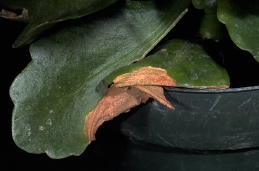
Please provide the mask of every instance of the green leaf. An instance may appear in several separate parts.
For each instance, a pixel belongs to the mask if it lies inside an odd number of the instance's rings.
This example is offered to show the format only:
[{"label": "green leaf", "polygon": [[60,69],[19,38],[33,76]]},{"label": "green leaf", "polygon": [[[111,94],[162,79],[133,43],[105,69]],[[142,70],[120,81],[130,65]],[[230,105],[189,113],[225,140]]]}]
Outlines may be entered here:
[{"label": "green leaf", "polygon": [[192,0],[192,4],[193,4],[195,8],[200,9],[204,9],[206,14],[215,14],[217,10],[217,8],[218,0],[208,0],[210,1],[206,0]]},{"label": "green leaf", "polygon": [[255,1],[233,0],[219,0],[218,9],[217,15],[219,20],[226,25],[227,29],[232,40],[239,48],[247,51],[251,53],[258,62],[259,60],[259,27],[258,29],[259,23],[259,1]]},{"label": "green leaf", "polygon": [[192,0],[192,4],[193,4],[195,8],[200,9],[204,9],[204,4],[205,6],[204,2],[205,4],[205,0]]},{"label": "green leaf", "polygon": [[222,36],[223,28],[222,26],[224,26],[223,24],[219,22],[217,17],[216,13],[214,14],[205,14],[203,18],[202,19],[201,24],[199,29],[199,33],[203,39],[211,39],[217,41],[219,41]]},{"label": "green leaf", "polygon": [[195,8],[204,10],[204,15],[201,21],[200,27],[199,29],[199,33],[203,39],[211,39],[217,41],[222,37],[223,25],[222,23],[218,21],[217,14],[217,12],[218,0],[209,0],[211,1],[203,0],[192,0],[192,2]]},{"label": "green leaf", "polygon": [[[37,36],[45,30],[51,27],[56,23],[64,20],[78,18],[90,14],[106,7],[115,2],[117,0],[57,0],[41,0],[37,1],[31,0],[22,0],[24,1],[16,0],[8,0],[10,1],[0,2],[0,5],[10,8],[14,10],[21,9],[25,8],[28,12],[29,19],[28,20],[28,24],[13,45],[13,47],[18,47],[27,44],[31,43]],[[5,18],[9,18],[6,15]]]},{"label": "green leaf", "polygon": [[148,66],[161,68],[166,70],[168,75],[176,82],[179,87],[196,88],[227,88],[230,84],[230,80],[227,71],[223,68],[218,65],[211,59],[200,45],[181,40],[176,39],[168,42],[157,52],[145,58],[138,62],[121,68],[115,71],[109,75],[106,79],[107,84],[111,83],[117,76]]},{"label": "green leaf", "polygon": [[65,27],[56,31],[49,36],[42,39],[32,44],[30,50],[32,61],[27,67],[14,81],[10,90],[10,94],[15,106],[13,113],[12,124],[12,132],[15,143],[21,148],[31,153],[42,153],[46,152],[51,158],[63,158],[72,155],[80,155],[84,150],[88,144],[83,131],[84,127],[85,116],[94,108],[107,89],[106,85],[102,84],[102,80],[110,73],[116,69],[144,57],[169,31],[186,11],[184,11],[190,4],[189,0],[178,0],[170,3],[157,5],[149,1],[127,1],[127,3],[115,3],[118,5],[116,9],[112,8],[102,11],[95,15],[88,16],[81,19],[70,21],[70,23],[65,23]]}]

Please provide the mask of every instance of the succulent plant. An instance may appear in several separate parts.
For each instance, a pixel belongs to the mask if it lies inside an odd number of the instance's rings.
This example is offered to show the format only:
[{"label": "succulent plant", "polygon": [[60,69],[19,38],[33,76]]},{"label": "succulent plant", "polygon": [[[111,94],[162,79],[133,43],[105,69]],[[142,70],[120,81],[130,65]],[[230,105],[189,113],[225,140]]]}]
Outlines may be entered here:
[{"label": "succulent plant", "polygon": [[[224,89],[233,85],[231,74],[227,75],[229,70],[222,59],[230,58],[229,51],[243,52],[248,51],[247,56],[254,56],[255,62],[259,61],[259,15],[258,11],[259,5],[258,1],[224,0],[110,0],[103,1],[91,0],[56,0],[35,2],[31,0],[20,1],[14,0],[1,0],[0,5],[2,9],[0,16],[4,18],[29,22],[13,45],[14,48],[30,44],[29,49],[32,60],[28,65],[14,80],[10,89],[10,95],[15,106],[13,111],[12,126],[12,133],[15,144],[29,153],[45,153],[52,158],[63,158],[73,155],[80,155],[94,138],[95,132],[102,123],[111,119],[152,98],[160,102],[173,110],[173,105],[168,102],[163,94],[163,87],[176,87],[205,89]],[[190,27],[183,30],[188,32],[178,35],[174,28],[183,20],[190,7],[194,13],[201,13],[196,21],[189,21]],[[192,22],[198,23],[200,29],[191,36],[187,36],[192,30]],[[213,54],[206,48],[212,44]],[[242,60],[246,61],[246,55]]]}]

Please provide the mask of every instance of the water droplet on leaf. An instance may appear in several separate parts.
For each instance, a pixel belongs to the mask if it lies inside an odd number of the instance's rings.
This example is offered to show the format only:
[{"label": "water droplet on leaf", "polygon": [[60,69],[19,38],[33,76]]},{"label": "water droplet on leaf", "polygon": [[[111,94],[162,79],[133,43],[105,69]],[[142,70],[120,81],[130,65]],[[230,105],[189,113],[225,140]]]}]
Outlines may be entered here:
[{"label": "water droplet on leaf", "polygon": [[39,130],[42,131],[45,129],[43,126],[39,126]]},{"label": "water droplet on leaf", "polygon": [[48,119],[46,122],[47,125],[52,125],[52,123],[51,119]]}]

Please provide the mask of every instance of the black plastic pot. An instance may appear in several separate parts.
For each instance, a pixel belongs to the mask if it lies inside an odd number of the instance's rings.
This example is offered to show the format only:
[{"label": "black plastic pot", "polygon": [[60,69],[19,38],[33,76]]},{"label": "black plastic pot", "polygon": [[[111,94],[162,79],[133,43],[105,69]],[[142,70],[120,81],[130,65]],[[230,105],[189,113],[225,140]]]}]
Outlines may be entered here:
[{"label": "black plastic pot", "polygon": [[125,168],[132,170],[155,170],[198,171],[202,170],[211,171],[217,170],[222,171],[237,170],[241,171],[246,170],[259,170],[259,163],[257,162],[259,158],[259,128],[259,86],[254,87],[238,88],[223,90],[203,90],[183,89],[175,88],[166,90],[165,94],[167,98],[174,106],[175,110],[169,109],[155,101],[152,101],[136,110],[131,111],[126,119],[121,122],[121,132],[128,137],[132,143],[128,148],[128,152],[125,158]]}]

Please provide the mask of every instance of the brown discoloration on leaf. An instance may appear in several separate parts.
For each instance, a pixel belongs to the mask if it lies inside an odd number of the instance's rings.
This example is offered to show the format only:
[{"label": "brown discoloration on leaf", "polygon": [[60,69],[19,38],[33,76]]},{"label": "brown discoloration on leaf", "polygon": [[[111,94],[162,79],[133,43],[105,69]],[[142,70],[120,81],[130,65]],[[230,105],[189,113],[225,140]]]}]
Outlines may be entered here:
[{"label": "brown discoloration on leaf", "polygon": [[[164,94],[163,86],[180,87],[172,78],[168,75],[166,70],[149,66],[147,67],[143,67],[137,70],[133,71],[129,73],[123,74],[117,77],[113,81],[113,85],[110,87],[105,95],[97,105],[87,116],[85,122],[85,133],[87,137],[90,142],[95,140],[95,134],[99,126],[104,122],[112,119],[122,113],[127,112],[132,108],[142,103],[145,103],[150,97],[158,101],[169,108],[174,110],[174,108],[166,98]],[[227,88],[227,86],[223,85],[218,87],[212,86],[200,86],[196,87],[186,86],[189,88]]]},{"label": "brown discoloration on leaf", "polygon": [[95,134],[99,126],[104,122],[112,119],[122,113],[129,111],[129,109],[147,101],[150,97],[145,93],[136,88],[132,87],[124,88],[120,88],[113,86],[111,86],[108,90],[104,96],[99,102],[95,108],[86,116],[85,122],[85,126],[84,130],[87,137],[90,142],[94,140],[95,140]]},{"label": "brown discoloration on leaf", "polygon": [[164,91],[162,87],[160,86],[133,86],[144,92],[148,94],[149,96],[158,101],[162,104],[168,107],[168,108],[175,109],[170,103],[171,102],[167,101],[165,96],[164,95]]},{"label": "brown discoloration on leaf", "polygon": [[129,73],[123,74],[117,77],[114,81],[115,86],[120,87],[130,86],[141,85],[147,85],[166,86],[177,86],[177,83],[167,74],[166,70],[159,68],[152,67],[148,66],[149,67],[143,67],[139,69]]},{"label": "brown discoloration on leaf", "polygon": [[122,113],[128,112],[132,108],[142,103],[144,103],[151,97],[163,104],[169,108],[174,109],[174,107],[166,100],[162,86],[175,86],[177,85],[172,78],[168,76],[166,71],[164,69],[151,67],[143,67],[138,70],[118,76],[114,81],[114,83],[108,90],[104,96],[99,102],[95,108],[86,116],[85,122],[85,126],[84,130],[89,142],[95,140],[95,134],[100,125],[104,122],[112,119]]}]

